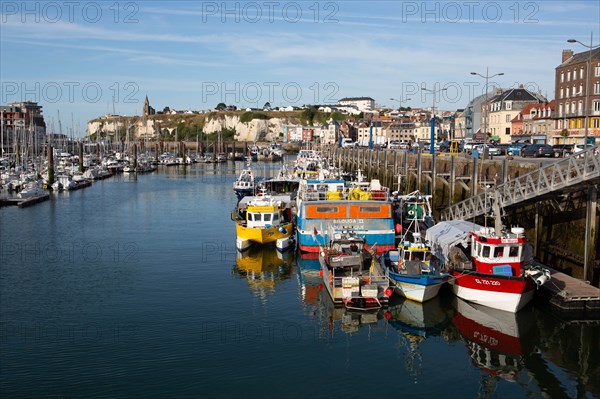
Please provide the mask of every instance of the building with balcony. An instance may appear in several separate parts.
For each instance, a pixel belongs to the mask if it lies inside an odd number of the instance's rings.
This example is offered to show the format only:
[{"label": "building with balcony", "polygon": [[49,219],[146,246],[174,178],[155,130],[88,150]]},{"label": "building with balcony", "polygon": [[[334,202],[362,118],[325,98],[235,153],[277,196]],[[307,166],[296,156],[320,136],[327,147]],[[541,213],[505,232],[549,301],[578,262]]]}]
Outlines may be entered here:
[{"label": "building with balcony", "polygon": [[[554,135],[556,140],[566,137],[571,137],[569,141],[582,143],[585,135],[585,118],[588,114],[588,140],[596,143],[600,142],[600,48],[575,54],[572,50],[562,50],[562,62],[555,70],[555,126]],[[586,96],[588,96],[588,106],[585,110]]]}]

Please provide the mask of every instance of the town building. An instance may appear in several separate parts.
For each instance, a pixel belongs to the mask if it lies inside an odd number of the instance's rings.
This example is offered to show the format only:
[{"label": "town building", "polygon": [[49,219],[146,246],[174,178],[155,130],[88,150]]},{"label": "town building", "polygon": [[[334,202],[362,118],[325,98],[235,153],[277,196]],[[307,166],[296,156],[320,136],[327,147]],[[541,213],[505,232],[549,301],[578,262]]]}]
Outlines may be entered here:
[{"label": "town building", "polygon": [[530,104],[536,104],[548,102],[545,98],[537,93],[530,92],[521,85],[519,88],[506,90],[498,89],[497,94],[488,100],[487,104],[483,104],[483,132],[487,134],[487,139],[501,143],[510,143],[514,141],[512,138],[512,121],[523,108]]},{"label": "town building", "polygon": [[361,112],[369,112],[375,110],[375,100],[370,97],[349,97],[338,100],[338,105],[341,107],[356,107],[357,110]]},{"label": "town building", "polygon": [[[571,137],[570,142],[583,143],[585,135],[585,124],[586,114],[588,118],[588,141],[594,143],[600,142],[600,48],[575,54],[572,50],[562,50],[562,62],[555,70],[555,122],[554,141],[562,141],[562,137]],[[586,95],[588,104],[586,110]]]},{"label": "town building", "polygon": [[43,144],[46,140],[46,126],[42,112],[42,107],[35,102],[26,101],[24,102],[17,102],[11,103],[5,106],[0,106],[0,123],[2,135],[1,141],[3,146],[1,153],[4,154],[11,151],[17,141],[24,137],[25,134],[32,134],[37,144]]},{"label": "town building", "polygon": [[557,144],[552,139],[554,128],[554,109],[555,103],[554,100],[549,103],[529,104],[522,109],[512,120],[512,142],[526,142],[540,144]]}]

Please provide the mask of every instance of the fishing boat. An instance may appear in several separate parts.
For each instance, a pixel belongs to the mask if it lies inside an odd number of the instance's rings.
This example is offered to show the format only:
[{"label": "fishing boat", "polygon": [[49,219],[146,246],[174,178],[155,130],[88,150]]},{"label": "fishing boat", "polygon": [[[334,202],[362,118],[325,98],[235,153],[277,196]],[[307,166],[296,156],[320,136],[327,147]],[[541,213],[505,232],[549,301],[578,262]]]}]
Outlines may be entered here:
[{"label": "fishing boat", "polygon": [[253,195],[256,187],[255,183],[255,177],[252,168],[248,164],[240,173],[240,174],[236,180],[233,184],[233,190],[238,198],[240,199],[247,195]]},{"label": "fishing boat", "polygon": [[426,239],[435,250],[434,255],[444,262],[451,276],[449,282],[453,291],[458,297],[470,302],[509,312],[517,312],[531,301],[537,288],[550,279],[550,270],[532,264],[532,250],[526,239],[523,227],[514,227],[509,230],[505,229],[500,220],[500,209],[496,200],[493,207],[495,218],[495,227],[482,226],[464,221],[458,220],[440,222],[426,231]]},{"label": "fishing boat", "polygon": [[390,281],[394,286],[397,293],[411,300],[419,302],[425,302],[437,296],[440,288],[448,279],[448,273],[441,271],[441,265],[437,258],[433,255],[430,246],[423,242],[421,230],[427,228],[433,219],[430,203],[431,196],[416,191],[407,195],[398,197],[400,215],[399,224],[395,225],[396,232],[401,233],[401,238],[397,249],[384,252],[382,256],[382,262],[389,271]]},{"label": "fishing boat", "polygon": [[254,243],[263,244],[268,244],[275,243],[277,249],[282,251],[288,249],[292,244],[292,233],[293,225],[291,221],[291,213],[289,209],[283,201],[266,194],[260,193],[264,195],[252,197],[244,197],[250,199],[246,202],[242,202],[238,203],[238,210],[232,213],[232,219],[236,221],[236,248],[240,251],[247,249]]},{"label": "fishing boat", "polygon": [[421,237],[421,233],[417,231],[412,233],[414,239],[402,241],[399,245],[398,250],[392,250],[383,254],[382,258],[384,266],[388,269],[390,281],[394,286],[397,293],[411,300],[419,302],[425,302],[437,296],[441,287],[448,279],[449,274],[441,271],[441,263],[431,254],[431,248],[422,241]]},{"label": "fishing boat", "polygon": [[388,299],[394,291],[389,287],[388,275],[373,255],[365,248],[365,239],[353,233],[347,231],[339,233],[331,233],[329,242],[319,251],[319,261],[324,284],[335,305],[342,305],[349,310],[364,310],[379,309],[388,304]]},{"label": "fishing boat", "polygon": [[395,239],[394,222],[391,203],[388,198],[388,189],[381,186],[379,180],[374,179],[369,182],[362,182],[359,174],[357,181],[349,184],[343,179],[303,179],[300,183],[297,199],[296,234],[299,249],[304,252],[319,252],[320,243],[316,239],[312,232],[316,229],[328,241],[327,231],[323,227],[331,226],[333,232],[341,232],[349,229],[364,238],[368,248],[374,247],[377,253],[396,248]]}]

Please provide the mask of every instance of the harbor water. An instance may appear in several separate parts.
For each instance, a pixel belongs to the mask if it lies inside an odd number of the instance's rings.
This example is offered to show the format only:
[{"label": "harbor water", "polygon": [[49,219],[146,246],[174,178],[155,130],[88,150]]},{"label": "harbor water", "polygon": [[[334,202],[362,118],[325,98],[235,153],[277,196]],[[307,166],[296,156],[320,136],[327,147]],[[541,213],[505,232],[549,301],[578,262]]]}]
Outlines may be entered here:
[{"label": "harbor water", "polygon": [[[460,302],[443,288],[439,297],[423,306],[394,297],[388,309],[373,313],[350,313],[333,307],[318,277],[318,261],[290,253],[278,254],[274,248],[254,249],[240,257],[235,250],[235,226],[229,216],[237,201],[231,187],[243,163],[197,164],[186,167],[163,167],[150,175],[121,175],[98,182],[83,190],[54,194],[51,200],[26,208],[0,208],[0,390],[2,397],[135,398],[161,397],[250,398],[374,398],[389,397],[418,398],[442,396],[448,398],[600,398],[600,324],[596,321],[562,320],[541,303],[534,303],[514,316]],[[275,169],[280,165],[257,165]]]}]

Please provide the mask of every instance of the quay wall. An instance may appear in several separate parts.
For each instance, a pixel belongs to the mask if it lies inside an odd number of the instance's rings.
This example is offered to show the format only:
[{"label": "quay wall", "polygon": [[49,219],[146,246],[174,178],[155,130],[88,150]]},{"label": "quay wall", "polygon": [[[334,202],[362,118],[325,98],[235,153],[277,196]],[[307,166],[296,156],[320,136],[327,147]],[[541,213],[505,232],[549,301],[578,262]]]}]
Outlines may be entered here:
[{"label": "quay wall", "polygon": [[[326,147],[321,150],[332,164],[350,172],[355,172],[359,169],[369,178],[378,178],[384,186],[404,194],[417,190],[433,196],[434,214],[439,221],[440,211],[447,207],[483,192],[485,188],[504,183],[538,169],[541,164],[534,162],[523,162],[517,159],[501,158],[483,160],[459,155],[439,154],[435,155],[386,150],[370,150],[362,148],[346,148]],[[584,255],[588,189],[582,189],[566,193],[558,193],[549,197],[515,205],[504,209],[504,223],[508,226],[518,225],[525,228],[527,236],[533,245],[534,255],[540,262],[572,276],[589,281],[596,287],[600,287],[600,260],[598,234],[593,231],[594,241],[590,258],[591,265],[584,276]],[[600,212],[595,212],[591,226],[600,226]],[[484,220],[479,218],[474,221],[483,225]]]}]

